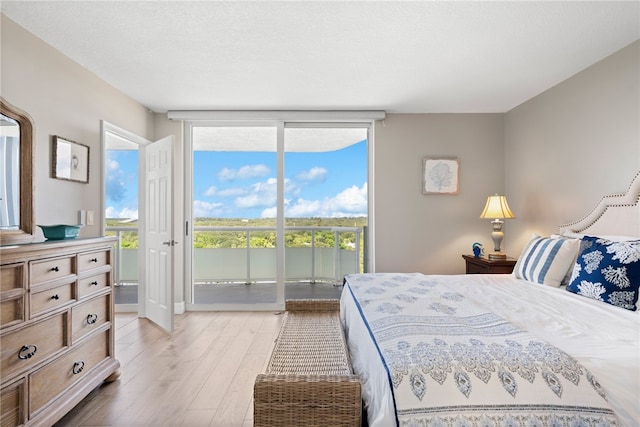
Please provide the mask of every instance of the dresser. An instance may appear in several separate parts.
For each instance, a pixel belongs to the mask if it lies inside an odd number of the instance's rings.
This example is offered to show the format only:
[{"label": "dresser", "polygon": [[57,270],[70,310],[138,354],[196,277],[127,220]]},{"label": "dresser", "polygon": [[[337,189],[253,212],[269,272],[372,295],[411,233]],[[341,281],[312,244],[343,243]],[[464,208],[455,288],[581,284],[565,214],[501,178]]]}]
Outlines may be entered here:
[{"label": "dresser", "polygon": [[0,426],[12,426],[51,425],[62,417],[103,381],[113,381],[119,377],[119,363],[114,357],[113,294],[112,266],[114,238],[89,238],[0,247]]}]

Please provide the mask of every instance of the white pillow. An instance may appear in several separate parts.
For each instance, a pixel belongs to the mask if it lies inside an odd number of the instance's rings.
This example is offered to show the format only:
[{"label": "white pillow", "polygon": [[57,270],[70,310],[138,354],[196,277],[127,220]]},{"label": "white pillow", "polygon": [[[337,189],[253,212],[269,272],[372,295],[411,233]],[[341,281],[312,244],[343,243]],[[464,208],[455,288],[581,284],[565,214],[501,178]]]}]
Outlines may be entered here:
[{"label": "white pillow", "polygon": [[554,287],[559,287],[567,274],[570,268],[572,269],[580,247],[580,240],[567,238],[559,239],[548,238],[533,234],[531,239],[522,252],[514,268],[513,274],[517,278]]},{"label": "white pillow", "polygon": [[[576,233],[569,233],[567,234],[554,234],[550,235],[550,238],[557,239],[573,239],[578,240],[578,245],[579,245],[578,249],[575,253],[574,259],[571,262],[568,270],[561,282],[561,285],[568,285],[571,280],[573,269],[580,253],[582,235],[579,235]],[[580,237],[574,237],[578,236]]]},{"label": "white pillow", "polygon": [[560,235],[553,235],[550,237],[556,237],[554,236],[569,238],[574,238],[581,239],[585,236],[592,236],[608,240],[615,242],[620,242],[638,240],[640,237],[638,236],[613,235],[600,235],[591,233],[582,233],[566,232]]}]

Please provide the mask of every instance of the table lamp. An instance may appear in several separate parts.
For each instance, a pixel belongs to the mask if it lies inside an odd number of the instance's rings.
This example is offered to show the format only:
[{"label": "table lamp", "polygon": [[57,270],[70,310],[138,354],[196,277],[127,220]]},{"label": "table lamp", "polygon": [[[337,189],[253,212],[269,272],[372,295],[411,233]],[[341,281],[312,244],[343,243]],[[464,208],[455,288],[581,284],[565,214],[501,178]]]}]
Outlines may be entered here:
[{"label": "table lamp", "polygon": [[493,219],[491,222],[493,229],[491,234],[494,244],[494,252],[488,254],[488,258],[491,260],[502,260],[506,259],[506,254],[502,253],[500,249],[501,243],[504,237],[502,226],[505,222],[501,219],[511,219],[516,218],[510,209],[507,202],[506,196],[496,194],[492,196],[489,196],[480,217],[485,219],[489,218]]}]

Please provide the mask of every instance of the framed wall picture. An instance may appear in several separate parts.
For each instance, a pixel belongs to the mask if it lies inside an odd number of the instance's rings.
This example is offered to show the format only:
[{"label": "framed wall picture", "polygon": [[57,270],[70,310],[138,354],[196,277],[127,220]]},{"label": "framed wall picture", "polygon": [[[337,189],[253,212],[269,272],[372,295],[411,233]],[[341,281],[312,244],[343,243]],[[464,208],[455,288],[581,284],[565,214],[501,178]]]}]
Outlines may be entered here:
[{"label": "framed wall picture", "polygon": [[53,149],[52,172],[53,177],[59,179],[74,181],[85,183],[89,183],[89,147],[85,145],[69,140],[59,136],[53,136]]},{"label": "framed wall picture", "polygon": [[452,157],[423,157],[423,163],[422,190],[423,194],[458,194],[459,190],[458,177],[459,179],[459,162],[458,158]]}]

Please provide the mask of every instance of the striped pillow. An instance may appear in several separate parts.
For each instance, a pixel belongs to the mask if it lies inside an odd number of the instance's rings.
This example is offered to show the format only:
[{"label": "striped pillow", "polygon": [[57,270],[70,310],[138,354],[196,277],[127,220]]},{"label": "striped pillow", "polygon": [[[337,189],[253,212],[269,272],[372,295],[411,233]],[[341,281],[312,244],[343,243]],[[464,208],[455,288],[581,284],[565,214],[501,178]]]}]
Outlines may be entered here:
[{"label": "striped pillow", "polygon": [[556,287],[559,287],[570,268],[572,268],[580,246],[580,240],[576,239],[559,239],[547,238],[534,234],[520,256],[514,268],[514,275],[518,278],[533,282]]}]

